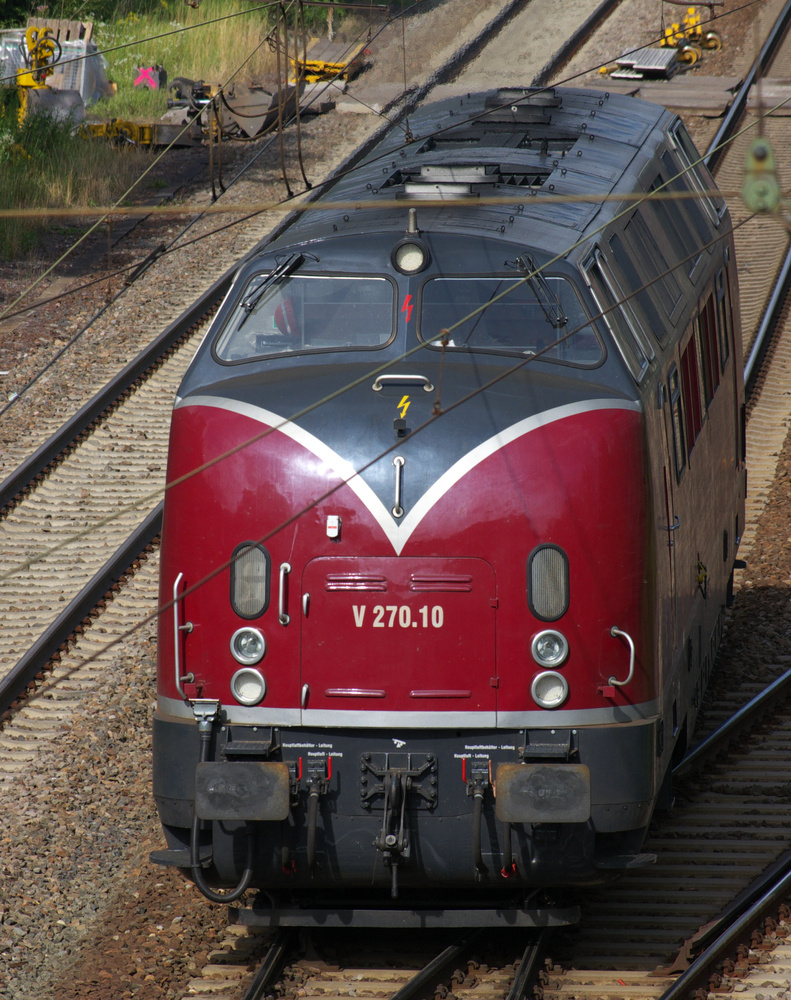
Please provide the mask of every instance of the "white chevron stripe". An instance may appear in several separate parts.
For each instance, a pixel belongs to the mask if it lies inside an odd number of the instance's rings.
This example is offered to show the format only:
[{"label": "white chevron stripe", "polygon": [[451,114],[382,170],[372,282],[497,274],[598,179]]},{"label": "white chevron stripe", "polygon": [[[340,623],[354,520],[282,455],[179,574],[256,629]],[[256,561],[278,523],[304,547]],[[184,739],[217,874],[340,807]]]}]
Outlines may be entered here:
[{"label": "white chevron stripe", "polygon": [[503,447],[528,433],[563,419],[583,413],[612,409],[640,412],[640,404],[632,401],[608,399],[590,399],[555,407],[517,422],[479,444],[450,467],[421,497],[401,522],[396,522],[388,509],[350,463],[313,434],[278,414],[261,407],[241,401],[206,395],[197,395],[176,400],[176,408],[191,406],[207,406],[241,414],[257,422],[277,429],[316,456],[352,489],[391,542],[395,552],[398,556],[411,535],[434,505],[460,480],[476,466]]}]

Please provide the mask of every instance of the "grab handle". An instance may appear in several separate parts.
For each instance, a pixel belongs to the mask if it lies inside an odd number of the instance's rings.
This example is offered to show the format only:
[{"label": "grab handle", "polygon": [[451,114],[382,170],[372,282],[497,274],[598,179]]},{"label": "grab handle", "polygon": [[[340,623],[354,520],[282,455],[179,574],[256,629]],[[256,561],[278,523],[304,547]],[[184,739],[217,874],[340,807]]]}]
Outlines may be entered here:
[{"label": "grab handle", "polygon": [[396,470],[395,481],[395,488],[394,505],[392,509],[392,514],[397,518],[401,518],[404,514],[404,510],[401,504],[402,490],[402,471],[406,460],[401,456],[397,456],[392,460]]},{"label": "grab handle", "polygon": [[381,391],[385,384],[421,385],[425,392],[429,392],[433,390],[434,386],[427,377],[421,375],[411,374],[394,374],[381,375],[377,377],[372,387],[374,391]]},{"label": "grab handle", "polygon": [[194,683],[194,673],[189,673],[183,676],[181,675],[180,652],[181,631],[188,633],[192,632],[194,627],[192,622],[187,622],[181,626],[179,619],[179,589],[184,574],[180,572],[176,578],[173,587],[173,607],[174,645],[175,684],[178,692],[184,700],[188,700],[182,686],[182,682]]},{"label": "grab handle", "polygon": [[278,620],[281,625],[286,626],[290,623],[290,616],[286,611],[286,587],[287,583],[286,579],[292,568],[288,562],[285,562],[280,565],[279,578]]},{"label": "grab handle", "polygon": [[614,637],[621,636],[627,641],[630,649],[630,659],[628,675],[625,680],[620,681],[613,677],[609,678],[608,684],[615,686],[626,686],[632,679],[634,674],[635,660],[635,646],[633,641],[629,634],[621,630],[614,625],[610,630],[610,634]]}]

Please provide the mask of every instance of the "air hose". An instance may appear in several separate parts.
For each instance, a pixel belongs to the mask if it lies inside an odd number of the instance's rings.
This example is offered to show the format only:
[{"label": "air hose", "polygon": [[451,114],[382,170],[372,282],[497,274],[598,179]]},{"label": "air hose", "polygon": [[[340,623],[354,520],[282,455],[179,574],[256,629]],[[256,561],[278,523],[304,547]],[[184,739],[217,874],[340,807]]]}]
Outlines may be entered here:
[{"label": "air hose", "polygon": [[[194,809],[190,843],[190,864],[194,882],[203,895],[212,902],[223,903],[236,901],[247,889],[252,881],[253,871],[254,843],[252,826],[247,825],[247,853],[245,867],[241,880],[234,889],[226,891],[217,891],[210,888],[204,877],[200,862],[199,837],[201,820]],[[206,762],[211,738],[212,718],[201,718],[198,723],[201,741],[200,754],[200,762]]]},{"label": "air hose", "polygon": [[318,810],[319,791],[317,787],[311,786],[308,801],[307,830],[307,861],[308,869],[312,872],[315,866],[316,856],[316,834]]},{"label": "air hose", "polygon": [[473,856],[475,864],[476,876],[480,879],[488,870],[482,859],[481,838],[481,830],[484,790],[482,786],[476,785],[473,792]]}]

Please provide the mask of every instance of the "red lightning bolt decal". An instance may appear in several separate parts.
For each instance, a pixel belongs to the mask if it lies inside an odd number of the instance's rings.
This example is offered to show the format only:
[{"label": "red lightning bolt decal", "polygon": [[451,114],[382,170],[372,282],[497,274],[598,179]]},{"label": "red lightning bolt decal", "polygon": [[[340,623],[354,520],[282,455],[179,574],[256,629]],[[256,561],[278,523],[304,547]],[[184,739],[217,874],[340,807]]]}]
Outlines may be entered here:
[{"label": "red lightning bolt decal", "polygon": [[408,294],[405,299],[402,307],[401,312],[406,312],[406,323],[408,324],[410,320],[413,307],[411,303],[412,295]]}]

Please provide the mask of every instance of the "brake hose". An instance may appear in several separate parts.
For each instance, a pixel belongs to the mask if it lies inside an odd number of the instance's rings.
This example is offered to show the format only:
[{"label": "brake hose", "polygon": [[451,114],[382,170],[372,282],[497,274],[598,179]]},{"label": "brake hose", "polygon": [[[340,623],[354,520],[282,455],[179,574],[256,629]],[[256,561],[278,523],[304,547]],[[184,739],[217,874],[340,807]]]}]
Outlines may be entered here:
[{"label": "brake hose", "polygon": [[[236,901],[247,889],[252,881],[253,871],[254,843],[252,825],[247,824],[247,850],[246,865],[241,880],[235,888],[227,891],[217,891],[210,888],[204,878],[200,862],[199,837],[201,820],[193,804],[193,818],[190,841],[190,865],[194,882],[203,895],[212,902],[223,903]],[[201,741],[200,754],[200,763],[206,762],[211,736],[212,719],[201,719],[198,723]]]}]

